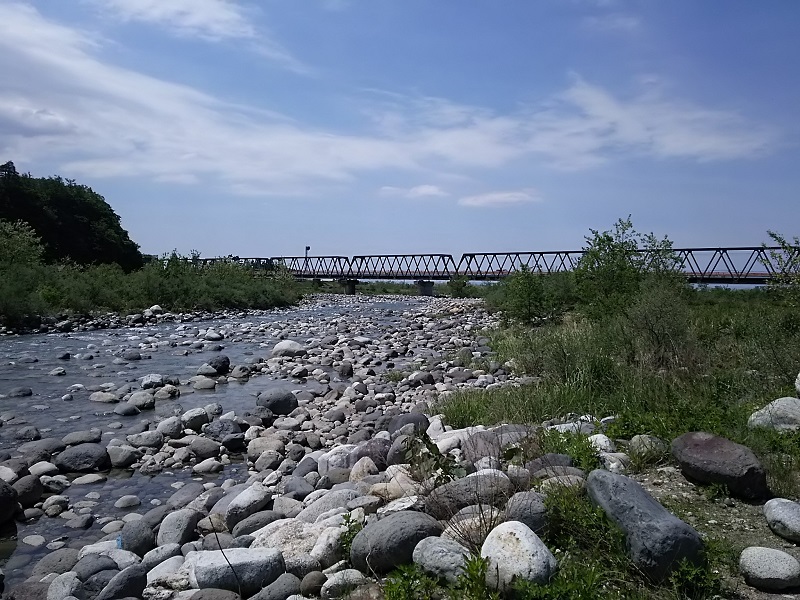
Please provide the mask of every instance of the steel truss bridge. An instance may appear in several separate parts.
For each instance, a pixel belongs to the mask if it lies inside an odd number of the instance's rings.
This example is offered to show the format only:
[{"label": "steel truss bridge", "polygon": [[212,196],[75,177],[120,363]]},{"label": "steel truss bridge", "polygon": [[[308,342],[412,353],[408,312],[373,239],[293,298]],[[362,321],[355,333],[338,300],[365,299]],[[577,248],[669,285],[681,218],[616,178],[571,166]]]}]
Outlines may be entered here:
[{"label": "steel truss bridge", "polygon": [[[243,258],[235,257],[199,259],[202,264],[211,264],[215,262],[236,262],[256,269],[269,270],[281,265],[298,278],[316,280],[328,279],[355,282],[359,280],[408,280],[421,282],[444,281],[462,277],[472,281],[497,281],[526,267],[534,273],[549,274],[574,270],[584,255],[584,251],[568,251],[487,253],[466,253],[459,258],[446,254],[360,255],[350,257],[342,256],[301,256],[258,258]],[[779,247],[754,247],[702,248],[673,248],[669,267],[684,275],[691,283],[746,284],[763,284],[786,275],[800,275],[800,248],[792,248],[788,251]],[[646,266],[665,257],[664,253],[639,251],[639,264]]]}]

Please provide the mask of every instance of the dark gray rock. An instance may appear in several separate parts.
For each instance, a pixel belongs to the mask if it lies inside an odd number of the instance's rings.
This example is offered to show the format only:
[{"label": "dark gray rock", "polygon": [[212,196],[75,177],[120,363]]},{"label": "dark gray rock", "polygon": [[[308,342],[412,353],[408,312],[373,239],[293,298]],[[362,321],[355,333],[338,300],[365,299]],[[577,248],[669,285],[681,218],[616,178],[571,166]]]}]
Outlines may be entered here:
[{"label": "dark gray rock", "polygon": [[314,597],[319,596],[323,585],[327,581],[327,577],[320,571],[313,571],[306,574],[301,581],[300,592],[303,595],[309,597]]},{"label": "dark gray rock", "polygon": [[182,509],[170,513],[166,515],[159,528],[157,538],[157,543],[159,546],[170,543],[184,544],[191,541],[197,537],[195,530],[198,523],[203,516],[200,512],[187,509]]},{"label": "dark gray rock", "polygon": [[207,588],[198,591],[191,596],[191,600],[240,600],[241,596],[234,592],[228,590],[224,590],[216,588]]},{"label": "dark gray rock", "polygon": [[70,570],[74,571],[80,581],[85,581],[94,575],[105,570],[113,570],[117,569],[117,565],[114,560],[107,556],[96,554],[89,554],[77,562]]},{"label": "dark gray rock", "polygon": [[394,440],[388,452],[387,451],[386,461],[387,465],[407,464],[406,456],[408,449],[408,443],[411,437],[407,435],[399,435]]},{"label": "dark gray rock", "polygon": [[6,395],[10,398],[28,397],[33,395],[31,388],[27,387],[14,387],[9,390]]},{"label": "dark gray rock", "polygon": [[10,485],[4,481],[0,480],[0,524],[10,521],[15,515],[17,508],[17,491]]},{"label": "dark gray rock", "polygon": [[314,491],[314,487],[302,477],[293,475],[283,479],[280,484],[278,489],[279,493],[301,501]]},{"label": "dark gray rock", "polygon": [[523,523],[536,533],[540,533],[544,528],[546,524],[546,511],[544,503],[544,496],[536,491],[526,491],[514,494],[509,500],[505,509],[505,519],[509,521],[518,521]]},{"label": "dark gray rock", "polygon": [[448,519],[457,513],[461,509],[471,505],[490,505],[500,507],[504,506],[507,500],[514,492],[513,485],[509,479],[493,473],[484,473],[451,481],[434,489],[425,500],[425,511],[438,519]]},{"label": "dark gray rock", "polygon": [[144,590],[147,584],[147,569],[139,565],[133,565],[124,569],[113,577],[97,597],[96,600],[113,600],[127,598],[141,598]]},{"label": "dark gray rock", "polygon": [[167,499],[167,504],[176,509],[183,508],[206,491],[202,483],[196,482],[190,482],[180,488]]},{"label": "dark gray rock", "polygon": [[280,388],[274,388],[260,393],[257,399],[257,405],[268,409],[275,415],[288,415],[299,406],[296,396],[289,390]]},{"label": "dark gray rock", "polygon": [[30,464],[44,460],[49,461],[54,453],[63,451],[66,447],[60,439],[54,438],[42,438],[44,439],[23,443],[18,448],[18,452],[22,454]]},{"label": "dark gray rock", "polygon": [[71,570],[78,560],[79,550],[71,548],[61,548],[46,555],[38,561],[31,572],[31,576],[35,578],[41,578],[51,573],[61,574]]},{"label": "dark gray rock", "polygon": [[411,511],[401,511],[369,524],[356,535],[352,542],[350,559],[354,567],[365,573],[384,574],[401,565],[411,563],[415,545],[427,537],[441,535],[443,529],[441,524],[430,515]]},{"label": "dark gray rock", "polygon": [[290,596],[300,593],[301,579],[290,573],[284,573],[273,582],[264,588],[251,598],[254,600],[285,600]]},{"label": "dark gray rock", "polygon": [[389,440],[382,438],[373,438],[358,445],[350,454],[348,459],[350,468],[363,457],[369,457],[381,471],[385,470],[387,465],[387,456],[392,445]]},{"label": "dark gray rock", "polygon": [[561,466],[569,467],[573,466],[573,460],[568,454],[548,453],[523,465],[530,473],[534,473],[546,468]]},{"label": "dark gray rock", "polygon": [[208,365],[215,369],[216,373],[219,375],[223,375],[227,374],[230,370],[230,360],[225,354],[221,354],[214,357],[207,361]]},{"label": "dark gray rock", "polygon": [[141,519],[125,523],[119,535],[122,543],[122,549],[130,551],[141,557],[154,548],[155,544],[155,535],[152,527]]},{"label": "dark gray rock", "polygon": [[757,500],[769,495],[765,470],[753,452],[745,446],[733,442],[725,438],[704,432],[689,432],[672,441],[672,453],[686,476],[702,483],[714,483],[726,485],[731,494],[747,500]]},{"label": "dark gray rock", "polygon": [[591,472],[587,479],[587,491],[592,501],[603,509],[608,517],[625,532],[629,556],[637,567],[655,582],[662,582],[684,559],[695,566],[700,564],[704,544],[696,530],[669,512],[659,503],[637,482],[627,477],[599,469]]},{"label": "dark gray rock", "polygon": [[234,421],[230,419],[220,419],[212,422],[205,426],[202,433],[207,437],[218,442],[222,442],[227,435],[241,434],[242,432],[241,427]]},{"label": "dark gray rock", "polygon": [[[25,508],[29,508],[35,505],[41,498],[44,492],[44,488],[38,476],[33,475],[26,475],[17,480],[12,486],[17,493],[17,501]],[[0,514],[2,514],[2,508],[0,508]]]},{"label": "dark gray rock", "polygon": [[390,434],[393,434],[407,425],[412,424],[416,433],[425,432],[429,426],[429,420],[423,413],[406,413],[398,415],[391,419],[388,425],[388,430]]},{"label": "dark gray rock", "polygon": [[198,436],[190,443],[189,448],[198,460],[203,460],[214,457],[219,456],[220,452],[220,443],[211,439]]},{"label": "dark gray rock", "polygon": [[491,431],[480,431],[473,434],[461,443],[461,447],[464,459],[473,463],[484,457],[501,458],[501,450],[500,439],[498,435]]},{"label": "dark gray rock", "polygon": [[232,534],[237,537],[252,533],[273,522],[285,518],[283,514],[270,510],[266,510],[255,513],[247,517],[236,524],[232,530]]},{"label": "dark gray rock", "polygon": [[57,455],[54,462],[61,472],[67,473],[72,472],[89,472],[97,470],[107,470],[111,468],[111,460],[104,446],[99,444],[85,443],[68,448]]}]

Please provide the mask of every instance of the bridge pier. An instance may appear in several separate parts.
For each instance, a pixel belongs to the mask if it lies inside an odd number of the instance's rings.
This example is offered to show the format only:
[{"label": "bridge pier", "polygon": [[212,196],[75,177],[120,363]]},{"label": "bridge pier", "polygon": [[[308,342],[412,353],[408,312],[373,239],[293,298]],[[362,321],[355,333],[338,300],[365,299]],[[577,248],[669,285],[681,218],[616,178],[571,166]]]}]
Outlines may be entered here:
[{"label": "bridge pier", "polygon": [[416,283],[419,296],[434,296],[434,282],[426,280],[417,280]]},{"label": "bridge pier", "polygon": [[359,281],[354,279],[344,279],[339,281],[343,285],[345,295],[356,295],[356,287]]}]

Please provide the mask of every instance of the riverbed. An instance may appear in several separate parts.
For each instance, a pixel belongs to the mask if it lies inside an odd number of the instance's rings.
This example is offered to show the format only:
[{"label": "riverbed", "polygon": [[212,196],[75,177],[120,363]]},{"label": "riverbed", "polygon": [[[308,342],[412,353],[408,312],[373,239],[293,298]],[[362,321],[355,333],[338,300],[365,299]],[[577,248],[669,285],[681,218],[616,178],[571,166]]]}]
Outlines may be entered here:
[{"label": "riverbed", "polygon": [[[275,387],[289,387],[301,400],[299,411],[314,424],[303,431],[319,431],[326,448],[345,441],[361,423],[375,423],[361,414],[410,408],[415,402],[431,400],[454,386],[443,378],[410,381],[410,373],[433,370],[442,359],[462,355],[466,360],[492,358],[482,329],[493,322],[478,302],[428,298],[318,296],[292,309],[241,314],[218,320],[149,322],[122,329],[0,337],[0,453],[14,462],[19,446],[33,439],[57,438],[80,431],[97,431],[101,445],[153,428],[159,421],[202,406],[212,418],[223,413],[245,415],[255,407],[258,394]],[[71,485],[60,494],[69,498],[69,511],[58,517],[18,518],[7,523],[0,540],[0,561],[7,589],[29,577],[33,566],[44,555],[63,546],[78,548],[113,534],[114,528],[162,503],[181,486],[195,479],[209,486],[244,482],[249,475],[244,456],[231,451],[221,457],[222,471],[202,475],[193,471],[194,462],[157,469],[111,469],[93,483]],[[157,374],[175,383],[180,397],[156,402],[154,409],[123,417],[115,411],[149,374]],[[246,365],[248,377],[214,376],[211,389],[197,389],[198,373],[216,356],[227,355],[231,366]],[[482,387],[500,384],[505,374],[494,364],[495,376],[477,369],[475,377],[463,377],[461,384]],[[291,339],[305,349],[303,355],[275,360],[272,353],[276,343]],[[335,408],[344,409],[348,423],[321,427],[317,413]],[[109,392],[122,402],[101,403],[88,400],[95,392]],[[140,504],[124,508],[114,507],[117,499],[135,495]],[[343,356],[355,372],[342,375]],[[364,410],[349,407],[358,400],[368,402]],[[90,515],[76,528],[74,516]],[[28,387],[32,395],[20,395]]]}]

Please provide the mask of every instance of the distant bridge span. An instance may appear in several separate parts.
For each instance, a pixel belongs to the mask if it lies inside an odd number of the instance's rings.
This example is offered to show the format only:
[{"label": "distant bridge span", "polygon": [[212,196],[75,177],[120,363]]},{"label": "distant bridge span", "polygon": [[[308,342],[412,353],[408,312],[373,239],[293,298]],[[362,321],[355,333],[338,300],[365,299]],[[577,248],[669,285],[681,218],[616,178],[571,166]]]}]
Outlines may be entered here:
[{"label": "distant bridge span", "polygon": [[[304,279],[329,279],[346,281],[373,280],[445,281],[458,277],[464,277],[473,281],[497,281],[519,270],[524,265],[534,273],[549,274],[573,270],[579,263],[584,254],[582,250],[570,251],[480,253],[465,253],[457,260],[450,254],[357,255],[353,256],[299,256],[259,258],[241,258],[237,257],[198,259],[204,264],[230,260],[259,269],[269,269],[281,264],[296,277]],[[785,269],[773,259],[772,252],[782,253],[781,247],[758,247],[697,248],[673,248],[674,269],[694,283],[745,284],[764,284],[786,274]],[[646,264],[664,256],[656,252],[640,251]],[[786,263],[797,266],[800,258],[800,248],[794,248]]]}]

